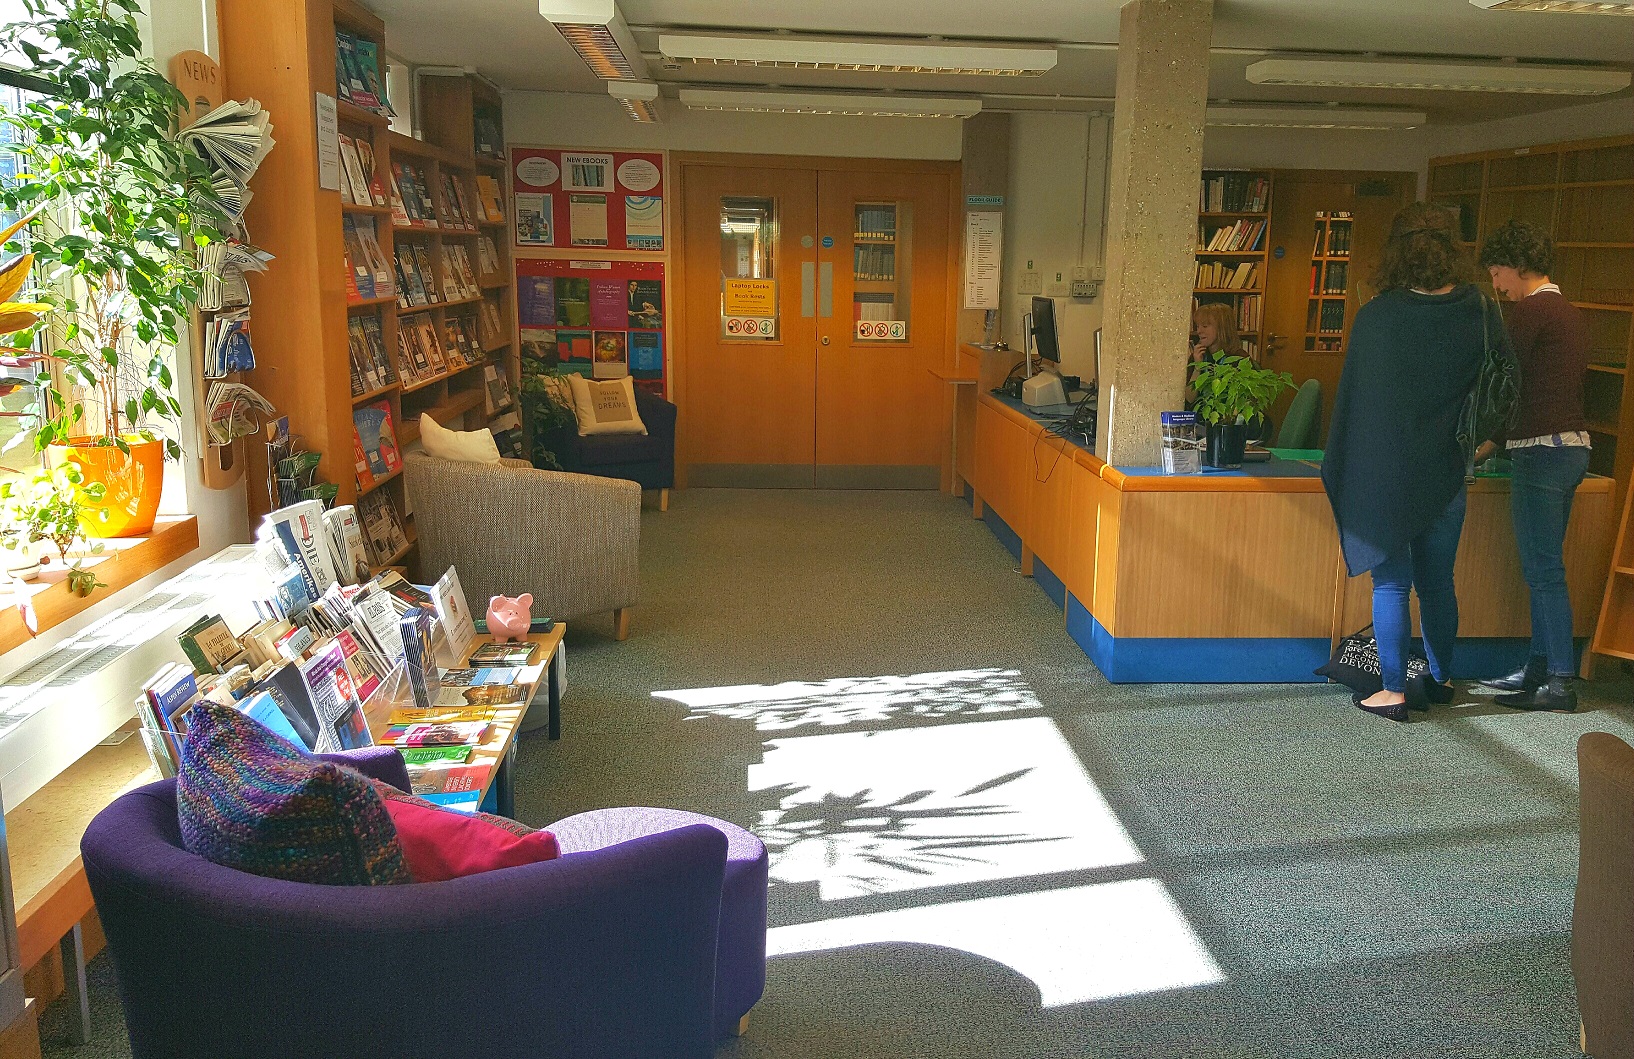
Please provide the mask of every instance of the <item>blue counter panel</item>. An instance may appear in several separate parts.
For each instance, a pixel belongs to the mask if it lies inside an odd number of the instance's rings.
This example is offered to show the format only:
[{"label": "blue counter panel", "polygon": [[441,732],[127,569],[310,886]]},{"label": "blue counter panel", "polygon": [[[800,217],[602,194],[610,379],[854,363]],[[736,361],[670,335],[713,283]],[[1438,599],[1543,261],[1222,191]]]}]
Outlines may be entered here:
[{"label": "blue counter panel", "polygon": [[1111,636],[1074,596],[1068,595],[1066,606],[1068,632],[1111,683],[1320,683],[1324,680],[1313,672],[1329,659],[1330,649],[1328,638],[1120,638]]}]

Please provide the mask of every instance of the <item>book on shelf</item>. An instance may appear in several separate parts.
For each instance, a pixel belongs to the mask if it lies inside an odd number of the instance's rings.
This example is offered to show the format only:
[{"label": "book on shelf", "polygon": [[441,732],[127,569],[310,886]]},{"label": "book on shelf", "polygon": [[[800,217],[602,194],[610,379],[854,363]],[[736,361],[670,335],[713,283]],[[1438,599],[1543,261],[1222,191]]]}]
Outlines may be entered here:
[{"label": "book on shelf", "polygon": [[343,165],[343,179],[339,185],[344,203],[373,207],[373,198],[369,183],[355,139],[343,133],[338,138]]},{"label": "book on shelf", "polygon": [[490,116],[479,114],[474,117],[474,130],[475,152],[479,155],[492,159],[502,159],[504,152],[504,142],[499,130],[498,122]]},{"label": "book on shelf", "polygon": [[349,355],[351,370],[351,396],[355,398],[380,390],[398,381],[385,348],[379,316],[353,316],[348,319]]},{"label": "book on shelf", "polygon": [[1244,290],[1257,289],[1259,270],[1257,262],[1245,262],[1231,263],[1212,261],[1197,263],[1195,288],[1210,290],[1240,289]]},{"label": "book on shelf", "polygon": [[469,765],[456,764],[452,765],[421,765],[410,770],[411,792],[419,797],[470,792],[479,792],[491,774],[493,766],[486,764]]},{"label": "book on shelf", "polygon": [[336,69],[337,91],[340,98],[361,108],[389,116],[394,114],[387,96],[386,84],[381,67],[379,46],[373,41],[337,29],[335,36],[336,44]]},{"label": "book on shelf", "polygon": [[382,566],[401,553],[409,544],[401,517],[388,491],[381,490],[360,497],[357,504],[365,533],[365,540],[370,550],[372,566]]},{"label": "book on shelf", "polygon": [[877,241],[894,240],[896,234],[897,212],[895,206],[859,207],[855,214],[856,228],[855,239]]},{"label": "book on shelf", "polygon": [[376,297],[390,296],[394,291],[393,275],[392,270],[378,241],[375,220],[368,218],[358,218],[352,225],[366,265],[371,273]]},{"label": "book on shelf", "polygon": [[410,246],[416,272],[421,279],[425,297],[430,302],[435,303],[447,300],[447,292],[438,289],[428,245],[415,243]]},{"label": "book on shelf", "polygon": [[389,199],[376,163],[376,157],[371,143],[367,138],[359,137],[353,141],[360,165],[370,196],[360,204],[370,203],[377,208],[389,206]]},{"label": "book on shelf", "polygon": [[503,268],[495,243],[488,235],[484,234],[478,237],[478,263],[480,274],[484,276],[492,276],[501,273]]},{"label": "book on shelf", "polygon": [[413,748],[450,746],[473,746],[480,743],[490,729],[492,721],[472,721],[468,722],[421,722],[390,726],[382,734],[380,742],[385,745]]},{"label": "book on shelf", "polygon": [[493,223],[503,223],[505,219],[502,194],[498,180],[491,175],[479,174],[476,178],[480,203],[485,221]]},{"label": "book on shelf", "polygon": [[495,684],[463,687],[442,687],[436,705],[443,707],[492,707],[524,704],[532,691],[532,684],[516,684],[504,685]]},{"label": "book on shelf", "polygon": [[387,177],[388,185],[388,200],[393,224],[400,226],[407,226],[413,224],[414,218],[409,214],[407,206],[408,201],[403,194],[399,178],[400,166],[394,165]]},{"label": "book on shelf", "polygon": [[354,408],[354,450],[358,488],[362,490],[370,488],[379,481],[399,471],[402,465],[389,401],[384,399]]},{"label": "book on shelf", "polygon": [[480,317],[484,345],[497,343],[507,338],[500,309],[497,298],[484,298],[480,308]]},{"label": "book on shelf", "polygon": [[478,667],[449,669],[442,672],[441,683],[446,688],[491,685],[508,685],[517,683],[522,671],[519,667]]},{"label": "book on shelf", "polygon": [[409,308],[426,305],[432,300],[428,285],[429,277],[421,272],[414,246],[406,242],[395,245],[396,271],[400,281],[398,302],[400,308]]},{"label": "book on shelf", "polygon": [[370,268],[351,216],[344,216],[343,221],[343,250],[347,271],[347,291],[349,303],[376,298],[373,270]]},{"label": "book on shelf", "polygon": [[1265,213],[1269,201],[1270,183],[1268,178],[1249,173],[1226,173],[1203,177],[1200,194],[1200,211],[1210,213]]},{"label": "book on shelf", "polygon": [[531,641],[524,641],[519,643],[509,643],[489,642],[480,646],[473,652],[468,660],[471,666],[478,668],[496,666],[524,666],[532,664],[539,645]]},{"label": "book on shelf", "polygon": [[1202,236],[1199,241],[1201,252],[1254,252],[1260,249],[1266,226],[1266,221],[1242,219],[1227,225],[1218,226],[1212,229],[1202,226]]},{"label": "book on shelf", "polygon": [[473,746],[466,744],[448,746],[404,748],[400,752],[408,766],[437,764],[435,763],[463,764],[469,759]]},{"label": "book on shelf", "polygon": [[233,665],[241,663],[244,658],[243,648],[220,615],[207,615],[199,619],[178,635],[178,642],[196,674],[222,674]]},{"label": "book on shelf", "polygon": [[346,660],[343,646],[334,639],[315,648],[310,657],[298,667],[318,723],[317,745],[311,748],[316,752],[325,753],[371,746],[372,741]]},{"label": "book on shelf", "polygon": [[[434,612],[431,607],[415,605],[409,608],[399,620],[399,629],[404,650],[403,661],[415,705],[422,709],[432,706],[440,690],[440,676],[434,655],[432,631]],[[424,743],[404,743],[404,745],[428,745]]]},{"label": "book on shelf", "polygon": [[510,387],[509,378],[499,366],[490,363],[484,366],[485,400],[486,415],[490,418],[511,408],[514,402]]},{"label": "book on shelf", "polygon": [[497,418],[490,426],[490,430],[494,437],[496,447],[503,458],[526,459],[525,443],[519,417],[513,412]]}]

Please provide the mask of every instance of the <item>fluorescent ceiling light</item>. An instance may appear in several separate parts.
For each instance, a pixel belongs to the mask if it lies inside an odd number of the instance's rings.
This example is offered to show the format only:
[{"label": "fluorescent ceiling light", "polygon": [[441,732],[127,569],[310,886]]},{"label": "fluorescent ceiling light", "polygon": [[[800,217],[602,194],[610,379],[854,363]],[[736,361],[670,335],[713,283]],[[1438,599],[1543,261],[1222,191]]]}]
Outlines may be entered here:
[{"label": "fluorescent ceiling light", "polygon": [[666,34],[659,35],[659,50],[666,58],[702,64],[901,73],[932,73],[1005,76],[1039,75],[1055,67],[1058,56],[1054,47],[987,43],[875,40],[797,36]]},{"label": "fluorescent ceiling light", "polygon": [[1569,13],[1627,15],[1634,15],[1634,0],[1469,0],[1472,4],[1483,9],[1513,11]]},{"label": "fluorescent ceiling light", "polygon": [[740,90],[684,89],[679,92],[680,102],[689,109],[739,112],[890,117],[965,118],[981,112],[981,100],[973,98],[917,96],[908,94],[872,95],[836,92],[795,92]]},{"label": "fluorescent ceiling light", "polygon": [[655,123],[660,120],[657,103],[659,95],[658,83],[647,81],[614,80],[607,83],[608,91],[611,96],[619,101],[627,113],[636,121],[646,123]]},{"label": "fluorescent ceiling light", "polygon": [[1211,105],[1206,110],[1206,124],[1215,127],[1295,128],[1349,130],[1399,130],[1416,128],[1427,123],[1426,113],[1387,109],[1367,109],[1318,106],[1276,107],[1260,106]]},{"label": "fluorescent ceiling light", "polygon": [[539,0],[540,15],[552,22],[594,74],[604,79],[642,79],[648,76],[646,64],[618,9],[614,0]]},{"label": "fluorescent ceiling light", "polygon": [[1588,68],[1513,64],[1487,65],[1452,63],[1377,60],[1269,59],[1256,62],[1247,67],[1247,79],[1254,84],[1402,89],[1588,95],[1611,93],[1627,88],[1631,82],[1630,72]]}]

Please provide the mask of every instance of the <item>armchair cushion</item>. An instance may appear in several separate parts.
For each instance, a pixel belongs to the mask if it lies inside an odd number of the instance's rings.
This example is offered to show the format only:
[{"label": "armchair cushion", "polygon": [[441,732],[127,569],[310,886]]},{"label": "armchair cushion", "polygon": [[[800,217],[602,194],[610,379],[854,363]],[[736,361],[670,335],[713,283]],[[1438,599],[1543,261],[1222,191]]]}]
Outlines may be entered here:
[{"label": "armchair cushion", "polygon": [[456,431],[445,427],[439,423],[428,413],[422,413],[421,418],[421,440],[426,452],[435,457],[461,462],[482,463],[497,463],[501,458],[493,434],[486,428],[473,431]]},{"label": "armchair cushion", "polygon": [[591,380],[575,374],[567,377],[574,396],[573,405],[581,437],[608,434],[644,434],[648,432],[637,408],[632,379],[628,376],[615,380]]},{"label": "armchair cushion", "polygon": [[549,831],[531,829],[514,821],[484,813],[465,813],[448,809],[381,783],[378,788],[396,829],[408,869],[415,883],[439,882],[503,868],[532,864],[555,859],[561,852],[555,836]]},{"label": "armchair cushion", "polygon": [[370,780],[343,765],[311,755],[233,708],[203,700],[189,711],[177,783],[178,820],[184,848],[218,864],[252,874],[291,881],[336,885],[375,885],[412,882],[392,819]]}]

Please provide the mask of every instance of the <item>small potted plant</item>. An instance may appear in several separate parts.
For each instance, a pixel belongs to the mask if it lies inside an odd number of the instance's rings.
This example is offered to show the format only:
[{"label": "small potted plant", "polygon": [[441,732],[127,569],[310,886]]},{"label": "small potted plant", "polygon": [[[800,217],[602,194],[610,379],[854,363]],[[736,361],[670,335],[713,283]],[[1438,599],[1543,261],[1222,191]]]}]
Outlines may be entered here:
[{"label": "small potted plant", "polygon": [[1284,389],[1293,387],[1291,374],[1257,366],[1247,356],[1227,356],[1216,360],[1205,360],[1195,367],[1192,376],[1195,393],[1194,411],[1207,427],[1206,464],[1216,468],[1236,468],[1242,465],[1248,422],[1264,415]]},{"label": "small potted plant", "polygon": [[570,392],[556,368],[547,366],[541,361],[529,361],[524,364],[521,386],[522,411],[530,446],[530,460],[536,468],[560,470],[561,466],[554,448],[565,432],[577,432],[577,419],[566,394]]},{"label": "small potted plant", "polygon": [[[87,596],[97,587],[105,587],[93,571],[83,568],[83,559],[70,559],[70,552],[84,542],[81,515],[82,498],[88,493],[94,498],[99,495],[100,485],[86,482],[73,464],[66,463],[40,469],[28,478],[8,480],[0,484],[0,504],[4,504],[4,521],[0,525],[0,543],[15,553],[47,540],[55,546],[64,563],[68,588],[74,595]],[[100,553],[103,545],[97,544],[90,549],[91,554]]]}]

